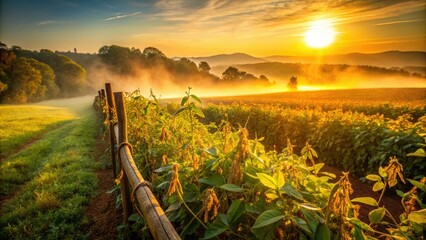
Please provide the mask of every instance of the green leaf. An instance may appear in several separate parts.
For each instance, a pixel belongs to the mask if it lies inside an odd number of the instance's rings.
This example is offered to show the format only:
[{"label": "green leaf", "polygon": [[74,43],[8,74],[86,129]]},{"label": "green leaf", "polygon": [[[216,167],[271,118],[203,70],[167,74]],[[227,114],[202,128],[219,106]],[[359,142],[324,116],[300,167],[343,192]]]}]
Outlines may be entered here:
[{"label": "green leaf", "polygon": [[217,157],[218,155],[218,153],[217,148],[213,147],[210,148],[206,149],[205,148],[205,152],[212,156]]},{"label": "green leaf", "polygon": [[321,208],[317,206],[310,203],[303,203],[299,204],[300,207],[314,211],[321,211]]},{"label": "green leaf", "polygon": [[276,209],[272,209],[274,210],[269,210],[265,211],[257,217],[257,218],[252,228],[260,228],[274,223],[278,221],[283,219],[285,217],[280,210]]},{"label": "green leaf", "polygon": [[378,191],[382,190],[384,187],[385,186],[383,182],[381,181],[376,182],[373,186],[373,191],[377,192]]},{"label": "green leaf", "polygon": [[309,234],[310,235],[312,235],[312,233],[308,226],[307,222],[304,220],[298,217],[295,217],[291,220],[293,220],[293,222],[303,230]]},{"label": "green leaf", "polygon": [[181,102],[181,106],[184,106],[187,102],[189,99],[189,98],[190,97],[186,96],[182,98]]},{"label": "green leaf", "polygon": [[128,219],[128,221],[131,221],[136,222],[142,219],[139,215],[140,214],[135,213],[131,215],[130,215]]},{"label": "green leaf", "polygon": [[191,106],[193,111],[194,111],[194,115],[195,114],[202,118],[205,118],[205,116],[201,109],[198,107],[194,105]]},{"label": "green leaf", "polygon": [[413,156],[422,157],[426,157],[426,153],[424,149],[420,148],[415,152],[407,154],[407,156]]},{"label": "green leaf", "polygon": [[408,216],[408,220],[411,220],[409,221],[414,222],[420,224],[426,224],[426,209],[421,209],[423,210],[415,211],[411,212]]},{"label": "green leaf", "polygon": [[238,200],[233,201],[227,212],[227,219],[230,224],[232,224],[236,222],[244,212],[245,208],[244,203],[241,199],[236,199]]},{"label": "green leaf", "polygon": [[172,115],[174,116],[178,115],[178,114],[187,109],[189,108],[187,107],[183,107],[179,109]]},{"label": "green leaf", "polygon": [[276,190],[270,189],[269,189],[266,191],[265,192],[266,197],[271,198],[269,199],[274,200],[280,197],[279,196],[278,194],[277,196]]},{"label": "green leaf", "polygon": [[288,182],[287,181],[282,189],[286,194],[300,200],[303,200],[303,195]]},{"label": "green leaf", "polygon": [[407,179],[409,182],[424,192],[426,192],[426,186],[425,184],[415,180],[411,179]]},{"label": "green leaf", "polygon": [[302,208],[301,211],[304,217],[304,220],[306,220],[308,226],[312,233],[314,233],[316,232],[318,223],[317,214],[313,211]]},{"label": "green leaf", "polygon": [[191,94],[190,97],[191,97],[196,101],[199,103],[201,103],[201,100],[195,95]]},{"label": "green leaf", "polygon": [[355,227],[354,230],[353,235],[354,233],[354,239],[357,240],[364,240],[366,239],[362,231],[359,227]]},{"label": "green leaf", "polygon": [[385,214],[385,209],[382,207],[372,210],[369,214],[369,219],[371,223],[379,223],[383,218]]},{"label": "green leaf", "polygon": [[204,239],[210,239],[219,235],[227,230],[227,226],[221,221],[220,217],[216,217],[216,218],[212,224],[209,224],[205,232]]},{"label": "green leaf", "polygon": [[273,175],[273,177],[276,183],[277,183],[277,187],[279,188],[283,187],[285,182],[284,180],[284,176],[282,172],[283,171],[276,171]]},{"label": "green leaf", "polygon": [[315,234],[315,240],[327,240],[331,239],[329,227],[324,223],[318,225],[317,230]]},{"label": "green leaf", "polygon": [[263,185],[272,189],[276,189],[278,184],[277,183],[274,178],[268,175],[269,174],[261,173],[256,173],[260,181]]},{"label": "green leaf", "polygon": [[155,170],[153,171],[157,173],[158,173],[166,171],[170,171],[172,168],[172,166],[170,165],[166,165],[168,166],[164,166],[159,168]]},{"label": "green leaf", "polygon": [[356,218],[347,218],[348,221],[355,226],[362,229],[362,230],[369,231],[374,231],[369,225]]},{"label": "green leaf", "polygon": [[387,177],[387,173],[385,172],[384,168],[380,166],[378,172],[379,170],[379,175],[383,178]]},{"label": "green leaf", "polygon": [[374,198],[370,197],[358,197],[360,198],[355,198],[350,201],[353,202],[357,202],[365,204],[372,206],[377,207],[378,205],[377,201]]},{"label": "green leaf", "polygon": [[224,184],[220,186],[220,188],[228,191],[235,192],[243,192],[243,189],[237,185],[233,184]]},{"label": "green leaf", "polygon": [[366,179],[377,182],[377,181],[381,181],[382,178],[378,175],[374,174],[370,174],[366,176]]},{"label": "green leaf", "polygon": [[218,174],[208,177],[199,179],[198,182],[213,186],[218,186],[218,187],[224,184],[225,182],[225,181],[222,175]]}]

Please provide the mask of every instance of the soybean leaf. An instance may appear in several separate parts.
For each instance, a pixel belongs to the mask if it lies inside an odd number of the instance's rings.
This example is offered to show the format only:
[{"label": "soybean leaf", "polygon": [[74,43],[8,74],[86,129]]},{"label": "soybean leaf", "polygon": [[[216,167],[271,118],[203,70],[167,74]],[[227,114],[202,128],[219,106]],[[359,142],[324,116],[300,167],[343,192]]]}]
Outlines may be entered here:
[{"label": "soybean leaf", "polygon": [[301,211],[308,226],[312,233],[315,233],[317,229],[318,221],[316,213],[312,211],[305,209],[302,208]]},{"label": "soybean leaf", "polygon": [[244,202],[240,199],[236,199],[238,200],[233,201],[231,205],[228,210],[227,215],[227,219],[230,224],[232,224],[236,222],[244,212],[245,206],[244,207]]},{"label": "soybean leaf", "polygon": [[382,190],[384,187],[385,186],[383,182],[381,181],[376,182],[373,186],[373,191],[377,192],[378,191]]},{"label": "soybean leaf", "polygon": [[276,171],[273,175],[273,177],[276,183],[278,188],[279,188],[283,187],[285,183],[284,179],[284,175],[283,175],[282,171],[278,170],[280,171]]},{"label": "soybean leaf", "polygon": [[416,223],[421,224],[426,224],[426,209],[421,209],[423,210],[415,211],[411,212],[408,216],[408,220],[409,220]]},{"label": "soybean leaf", "polygon": [[227,230],[227,226],[221,221],[220,217],[217,217],[212,224],[209,224],[205,232],[204,239],[210,239],[219,235]]},{"label": "soybean leaf", "polygon": [[260,181],[263,185],[272,189],[276,189],[278,184],[277,183],[274,178],[268,175],[269,174],[261,173],[256,173]]},{"label": "soybean leaf", "polygon": [[379,223],[383,218],[385,214],[385,209],[382,207],[372,210],[369,214],[369,219],[371,223]]},{"label": "soybean leaf", "polygon": [[379,169],[379,175],[384,178],[387,177],[387,173],[385,172],[384,168],[380,166]]},{"label": "soybean leaf", "polygon": [[184,106],[187,102],[189,99],[189,98],[190,97],[186,96],[182,98],[181,102],[181,106]]},{"label": "soybean leaf", "polygon": [[424,149],[420,148],[418,150],[412,153],[407,154],[407,156],[413,156],[422,157],[426,157],[426,151],[425,153]]},{"label": "soybean leaf", "polygon": [[292,219],[294,223],[310,235],[312,235],[312,233],[308,226],[307,222],[304,220],[298,217],[295,217]]},{"label": "soybean leaf", "polygon": [[272,209],[274,210],[267,210],[258,216],[252,228],[260,228],[274,223],[284,218],[285,217],[280,210],[276,209]]},{"label": "soybean leaf", "polygon": [[201,103],[201,100],[195,95],[191,94],[190,96],[199,103]]},{"label": "soybean leaf", "polygon": [[220,188],[228,191],[235,192],[243,192],[243,189],[237,185],[233,184],[224,184],[220,186]]},{"label": "soybean leaf", "polygon": [[196,115],[197,115],[202,118],[205,118],[205,116],[203,112],[202,112],[200,108],[194,105],[192,105],[192,109]]},{"label": "soybean leaf", "polygon": [[287,181],[282,189],[286,194],[300,200],[303,200],[303,195],[288,182]]},{"label": "soybean leaf", "polygon": [[366,176],[367,179],[373,181],[378,182],[376,181],[381,181],[381,177],[378,175],[374,174],[370,174]]},{"label": "soybean leaf", "polygon": [[212,148],[205,149],[205,152],[212,156],[216,157],[218,154],[218,152],[216,148],[214,147],[210,147]]},{"label": "soybean leaf", "polygon": [[172,115],[174,116],[178,115],[178,114],[187,109],[189,108],[187,107],[183,107],[179,109]]},{"label": "soybean leaf", "polygon": [[367,224],[356,218],[347,218],[348,221],[355,226],[362,229],[362,230],[369,231],[373,231],[373,229]]},{"label": "soybean leaf", "polygon": [[274,200],[280,197],[279,196],[278,194],[277,196],[276,190],[271,189],[267,189],[269,190],[265,191],[265,195],[272,200]]},{"label": "soybean leaf", "polygon": [[330,235],[330,231],[328,227],[325,223],[322,223],[318,225],[317,230],[315,234],[315,240],[329,240],[331,239]]},{"label": "soybean leaf", "polygon": [[217,174],[209,177],[199,179],[198,182],[213,186],[220,186],[224,184],[224,179],[222,175]]},{"label": "soybean leaf", "polygon": [[378,205],[377,201],[374,198],[370,197],[357,197],[359,198],[355,198],[350,201],[353,202],[357,202],[366,204],[372,206],[377,207]]},{"label": "soybean leaf", "polygon": [[407,179],[409,182],[424,192],[426,192],[426,186],[425,184],[415,180],[409,179]]}]

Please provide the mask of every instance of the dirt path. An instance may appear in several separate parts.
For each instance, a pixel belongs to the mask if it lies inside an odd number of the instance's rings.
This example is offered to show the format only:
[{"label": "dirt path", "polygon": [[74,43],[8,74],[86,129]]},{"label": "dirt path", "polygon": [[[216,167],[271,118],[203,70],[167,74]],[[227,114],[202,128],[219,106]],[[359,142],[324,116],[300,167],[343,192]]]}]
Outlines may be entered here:
[{"label": "dirt path", "polygon": [[[104,240],[117,239],[117,226],[120,225],[121,219],[121,213],[116,208],[116,199],[117,195],[116,192],[110,194],[106,192],[110,190],[114,187],[114,180],[111,168],[103,168],[97,172],[98,186],[98,194],[94,197],[86,208],[86,214],[89,219],[88,230],[90,239]],[[106,144],[103,140],[99,139],[98,140],[96,156],[97,161],[101,161],[106,149]]]},{"label": "dirt path", "polygon": [[[22,151],[31,146],[35,143],[41,139],[48,133],[55,130],[65,127],[65,126],[70,123],[66,123],[58,125],[57,125],[53,127],[49,128],[30,139],[21,145],[12,150],[8,155],[11,157],[16,154]],[[0,162],[6,160],[6,156],[0,154]]]}]

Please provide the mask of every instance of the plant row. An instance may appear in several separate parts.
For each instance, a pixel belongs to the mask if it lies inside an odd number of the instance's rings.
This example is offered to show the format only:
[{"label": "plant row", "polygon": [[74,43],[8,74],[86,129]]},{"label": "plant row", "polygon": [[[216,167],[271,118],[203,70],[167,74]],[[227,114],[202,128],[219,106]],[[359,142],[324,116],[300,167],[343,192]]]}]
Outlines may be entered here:
[{"label": "plant row", "polygon": [[[337,180],[334,174],[320,171],[324,163],[318,163],[318,154],[307,142],[298,151],[291,141],[286,138],[284,149],[267,151],[262,143],[265,139],[256,137],[250,138],[249,129],[243,126],[236,128],[226,121],[206,125],[199,121],[207,116],[197,105],[202,101],[189,90],[181,102],[181,107],[172,115],[151,96],[153,100],[144,99],[136,91],[126,99],[126,105],[129,139],[133,146],[135,160],[144,178],[152,182],[153,191],[166,213],[183,239],[197,238],[244,239],[363,239],[381,235],[385,236],[406,237],[414,239],[420,236],[424,225],[424,205],[420,205],[422,201],[413,203],[414,208],[404,212],[400,219],[386,226],[386,232],[380,232],[376,225],[381,225],[384,217],[389,215],[380,204],[380,199],[367,198],[349,199],[352,191],[347,172]],[[375,189],[384,192],[399,181],[405,181],[398,160],[394,159],[391,165],[382,169],[379,175],[370,178],[384,185]],[[359,206],[356,202],[377,207],[371,213],[370,225],[358,219]],[[401,193],[402,199],[421,199],[425,187],[423,182],[411,180],[420,191]],[[145,220],[133,215],[130,220],[143,225]],[[143,227],[142,232],[147,233],[147,228]]]},{"label": "plant row", "polygon": [[359,176],[376,171],[379,166],[386,164],[390,157],[396,156],[404,166],[404,174],[411,177],[423,175],[426,168],[426,163],[422,157],[408,154],[414,152],[425,144],[426,124],[426,116],[420,117],[415,123],[410,115],[404,114],[395,119],[386,118],[382,115],[366,115],[362,113],[344,112],[342,110],[324,111],[317,109],[289,109],[263,104],[247,104],[215,105],[211,104],[203,109],[205,116],[204,123],[219,123],[224,117],[235,127],[243,123],[253,136],[265,137],[264,144],[268,149],[275,149],[280,152],[284,147],[287,139],[292,139],[298,151],[308,142],[316,149],[321,157],[320,161],[347,171]]}]

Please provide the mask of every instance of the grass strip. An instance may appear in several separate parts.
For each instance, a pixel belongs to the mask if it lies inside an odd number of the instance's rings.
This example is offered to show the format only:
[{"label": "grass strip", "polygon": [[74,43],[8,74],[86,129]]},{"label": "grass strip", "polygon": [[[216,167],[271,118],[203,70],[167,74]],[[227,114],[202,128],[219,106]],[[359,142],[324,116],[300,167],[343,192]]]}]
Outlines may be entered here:
[{"label": "grass strip", "polygon": [[[17,195],[3,206],[0,212],[0,239],[86,239],[88,234],[83,231],[83,226],[89,221],[84,213],[84,208],[94,194],[97,184],[95,170],[100,165],[93,160],[98,130],[98,125],[93,112],[84,117],[74,120],[62,128],[49,132],[39,141],[14,156],[5,163],[0,170],[1,185],[9,184],[9,192],[11,187],[26,181]],[[12,180],[16,174],[16,179]]]},{"label": "grass strip", "polygon": [[46,106],[24,105],[16,106],[18,105],[0,105],[0,155],[6,158],[18,148],[32,139],[51,129],[75,118],[75,114],[71,111],[69,109],[56,107]]}]

